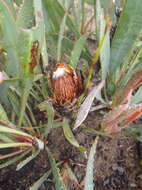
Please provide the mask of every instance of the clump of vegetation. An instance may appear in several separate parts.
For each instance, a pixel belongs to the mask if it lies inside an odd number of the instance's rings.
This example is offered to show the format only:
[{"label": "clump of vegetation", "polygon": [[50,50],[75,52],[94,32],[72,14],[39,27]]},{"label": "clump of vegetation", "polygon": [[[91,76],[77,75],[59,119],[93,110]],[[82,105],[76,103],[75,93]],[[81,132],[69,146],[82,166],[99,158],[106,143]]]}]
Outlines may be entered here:
[{"label": "clump of vegetation", "polygon": [[[120,132],[133,137],[142,142],[142,127],[132,122],[142,114],[142,90],[141,86],[142,80],[142,68],[141,64],[142,58],[142,16],[141,12],[142,8],[141,0],[134,1],[128,0],[113,1],[87,0],[70,0],[66,1],[62,0],[16,0],[12,1],[6,0],[1,0],[0,3],[0,148],[9,152],[0,154],[0,169],[14,163],[24,158],[17,166],[17,170],[21,169],[25,165],[39,154],[41,150],[45,149],[51,166],[51,169],[33,185],[33,189],[37,189],[48,177],[52,171],[55,182],[55,189],[67,189],[62,175],[48,145],[47,141],[51,131],[56,130],[57,127],[62,127],[65,137],[71,146],[75,146],[80,152],[85,153],[85,148],[79,144],[72,131],[77,129],[85,120],[91,109],[94,99],[100,103],[92,109],[98,111],[105,108],[104,114],[101,123],[100,130],[89,130],[94,134],[108,135]],[[84,190],[90,190],[94,188],[93,179],[93,175],[94,155],[96,150],[97,142],[99,137],[97,136],[92,146],[88,157],[88,161],[84,186]],[[58,89],[53,82],[53,72],[58,63],[64,63],[68,77],[57,83]],[[94,77],[95,67],[96,63],[100,65],[97,85],[94,81],[96,74]],[[71,170],[67,165],[67,170],[70,174],[70,178],[74,178]],[[95,48],[90,48],[89,40],[95,44]],[[67,95],[71,92],[76,93],[71,96]],[[86,131],[86,126],[81,128]],[[64,103],[70,104],[68,107]],[[65,86],[70,84],[71,87]],[[64,98],[60,97],[65,94]]]}]

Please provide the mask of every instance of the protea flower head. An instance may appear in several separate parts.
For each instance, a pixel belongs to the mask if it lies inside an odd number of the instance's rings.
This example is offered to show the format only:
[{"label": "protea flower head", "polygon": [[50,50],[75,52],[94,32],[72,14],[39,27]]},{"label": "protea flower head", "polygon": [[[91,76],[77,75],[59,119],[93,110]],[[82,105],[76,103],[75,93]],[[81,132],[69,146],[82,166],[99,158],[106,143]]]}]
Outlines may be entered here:
[{"label": "protea flower head", "polygon": [[78,74],[76,72],[70,65],[62,63],[59,63],[55,65],[56,66],[52,69],[51,80],[51,85],[53,93],[53,99],[56,105],[59,106],[69,105],[74,104],[81,93],[82,93],[83,89],[83,84],[81,76]]}]

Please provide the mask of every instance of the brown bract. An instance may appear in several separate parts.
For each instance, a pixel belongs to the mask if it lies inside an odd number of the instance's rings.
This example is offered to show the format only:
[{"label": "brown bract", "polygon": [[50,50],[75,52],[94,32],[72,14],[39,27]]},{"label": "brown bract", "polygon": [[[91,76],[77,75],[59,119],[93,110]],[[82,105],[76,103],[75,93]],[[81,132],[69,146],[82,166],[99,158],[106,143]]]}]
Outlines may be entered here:
[{"label": "brown bract", "polygon": [[53,93],[53,100],[56,106],[63,106],[67,105],[71,106],[75,104],[77,100],[77,99],[82,92],[83,90],[83,84],[81,76],[76,73],[74,69],[70,66],[66,64],[62,63],[59,63],[55,65],[56,66],[52,69],[51,80],[51,85]]}]

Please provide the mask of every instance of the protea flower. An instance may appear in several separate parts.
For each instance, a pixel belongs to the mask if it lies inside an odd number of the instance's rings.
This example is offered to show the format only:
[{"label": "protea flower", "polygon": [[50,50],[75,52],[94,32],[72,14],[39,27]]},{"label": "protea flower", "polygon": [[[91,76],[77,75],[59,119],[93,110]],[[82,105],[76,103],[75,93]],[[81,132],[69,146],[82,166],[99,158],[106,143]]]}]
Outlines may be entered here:
[{"label": "protea flower", "polygon": [[76,72],[72,67],[66,64],[62,63],[59,63],[55,65],[56,66],[52,69],[51,80],[51,84],[53,95],[53,100],[56,106],[65,106],[67,105],[72,106],[76,103],[77,99],[82,92],[83,90],[83,84],[81,76],[78,74]]}]

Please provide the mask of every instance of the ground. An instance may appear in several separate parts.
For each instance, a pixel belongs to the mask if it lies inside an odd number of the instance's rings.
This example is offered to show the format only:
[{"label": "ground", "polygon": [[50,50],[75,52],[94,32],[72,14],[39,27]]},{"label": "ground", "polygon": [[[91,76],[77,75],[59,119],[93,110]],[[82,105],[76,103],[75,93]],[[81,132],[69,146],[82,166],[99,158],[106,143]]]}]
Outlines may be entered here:
[{"label": "ground", "polygon": [[[108,137],[100,137],[99,140],[95,157],[94,166],[94,179],[96,190],[142,190],[142,166],[140,165],[139,144],[134,140],[129,137],[124,136],[119,134],[120,135],[113,135],[112,138]],[[28,190],[32,184],[50,168],[46,152],[42,151],[36,158],[23,168],[19,172],[15,171],[16,165],[13,165],[0,170],[0,190]],[[81,186],[84,182],[84,177],[85,173],[87,160],[85,156],[67,142],[64,136],[62,129],[59,128],[51,133],[48,140],[49,141],[48,146],[54,155],[57,162],[62,160],[67,161],[69,165],[72,169],[77,178]],[[86,147],[88,153],[89,153],[90,147],[95,138],[95,135],[89,134],[80,130],[77,131],[75,135],[80,144]],[[39,190],[51,190],[54,183],[52,180],[52,175],[42,186],[41,186]],[[68,190],[83,190],[81,187],[73,183],[69,183]],[[93,118],[91,122],[91,120],[93,113],[91,113],[91,116],[88,120],[87,125],[93,128]],[[62,170],[63,166],[61,164],[60,169]]]}]

